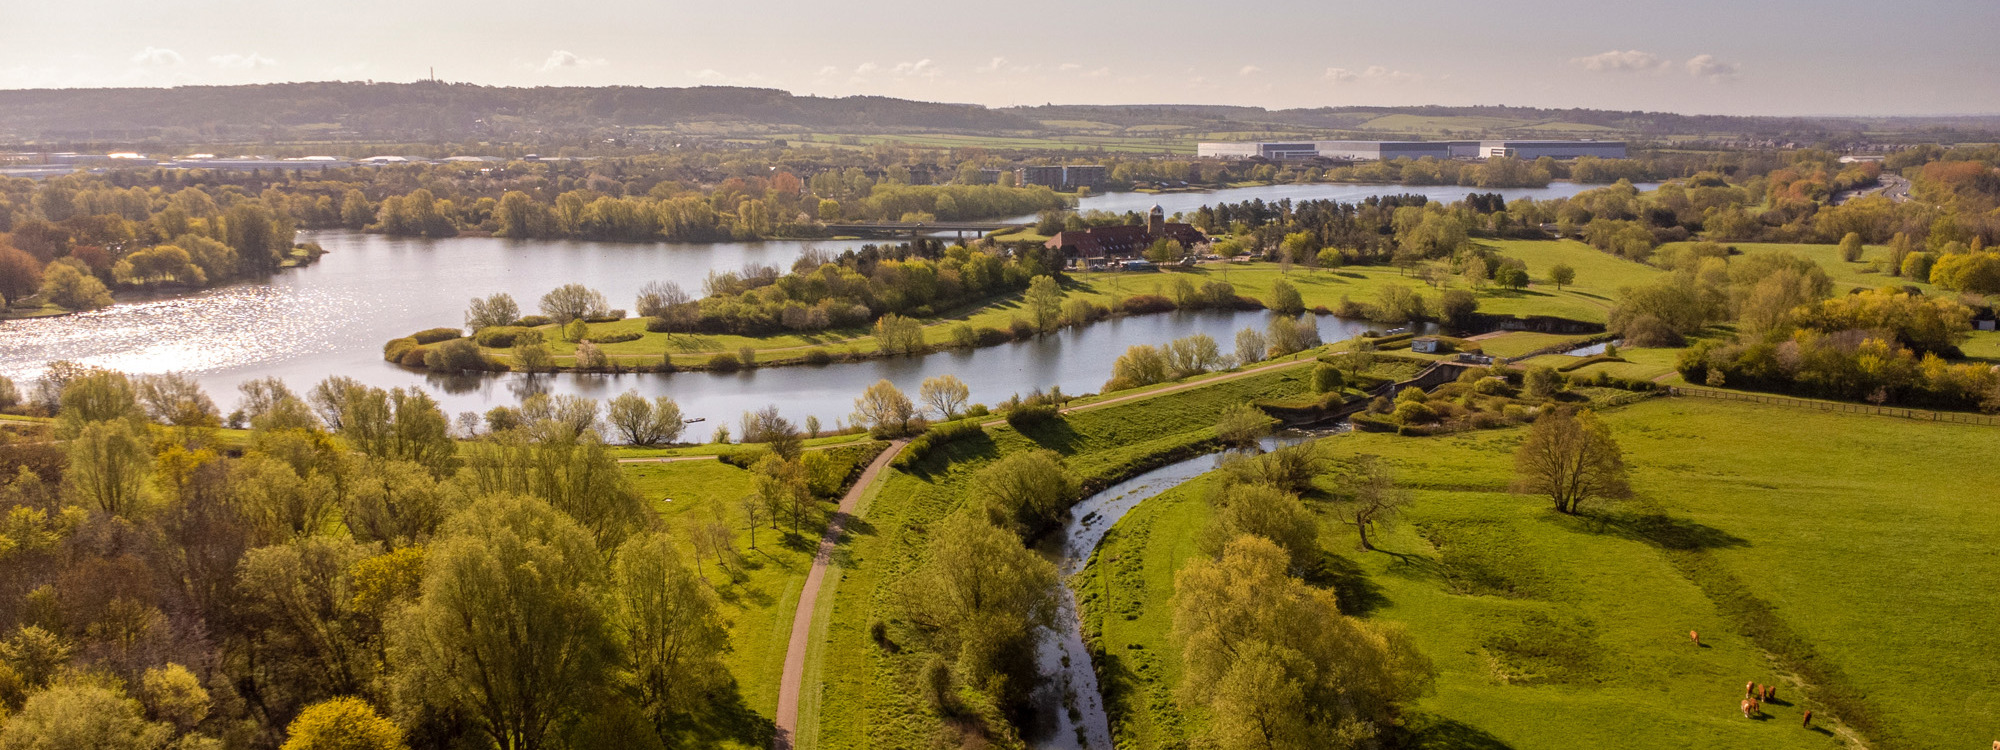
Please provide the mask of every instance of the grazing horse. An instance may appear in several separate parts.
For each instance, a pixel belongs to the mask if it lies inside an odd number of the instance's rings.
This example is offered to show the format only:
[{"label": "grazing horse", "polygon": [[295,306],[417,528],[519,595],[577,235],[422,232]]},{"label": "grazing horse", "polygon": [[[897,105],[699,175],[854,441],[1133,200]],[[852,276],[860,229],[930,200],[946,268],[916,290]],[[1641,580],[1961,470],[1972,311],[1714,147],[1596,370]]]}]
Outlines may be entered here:
[{"label": "grazing horse", "polygon": [[1756,700],[1747,698],[1740,702],[1740,708],[1745,718],[1751,718],[1757,707]]},{"label": "grazing horse", "polygon": [[1776,697],[1776,685],[1765,685],[1762,689],[1762,701],[1768,702]]},{"label": "grazing horse", "polygon": [[1749,682],[1746,682],[1745,692],[1746,698],[1754,698],[1757,694],[1757,687],[1753,680]]},{"label": "grazing horse", "polygon": [[1804,710],[1802,726],[1806,728],[1810,728],[1813,713],[1810,709]]},{"label": "grazing horse", "polygon": [[1689,634],[1692,643],[1697,646],[1700,646],[1698,632],[1694,630],[1690,630]]}]

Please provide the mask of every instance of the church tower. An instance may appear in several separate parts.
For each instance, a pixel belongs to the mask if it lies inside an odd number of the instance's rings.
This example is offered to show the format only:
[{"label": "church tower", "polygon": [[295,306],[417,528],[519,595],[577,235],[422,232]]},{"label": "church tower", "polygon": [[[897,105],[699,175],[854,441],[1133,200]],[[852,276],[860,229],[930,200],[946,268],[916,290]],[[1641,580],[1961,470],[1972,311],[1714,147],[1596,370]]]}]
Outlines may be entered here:
[{"label": "church tower", "polygon": [[1157,204],[1150,209],[1147,221],[1148,235],[1155,238],[1165,235],[1165,213],[1163,207]]}]

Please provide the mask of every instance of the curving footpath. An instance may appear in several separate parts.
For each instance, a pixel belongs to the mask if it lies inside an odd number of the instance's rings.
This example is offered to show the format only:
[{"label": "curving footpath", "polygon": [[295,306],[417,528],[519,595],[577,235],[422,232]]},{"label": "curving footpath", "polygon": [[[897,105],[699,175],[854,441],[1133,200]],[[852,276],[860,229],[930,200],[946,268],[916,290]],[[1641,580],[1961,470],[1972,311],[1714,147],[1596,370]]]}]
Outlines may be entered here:
[{"label": "curving footpath", "polygon": [[789,750],[793,747],[803,683],[805,663],[819,591],[847,521],[853,514],[861,498],[872,486],[880,474],[909,441],[899,438],[873,460],[840,501],[837,511],[829,522],[807,578],[801,590],[787,648],[776,712],[773,745],[778,750]]}]

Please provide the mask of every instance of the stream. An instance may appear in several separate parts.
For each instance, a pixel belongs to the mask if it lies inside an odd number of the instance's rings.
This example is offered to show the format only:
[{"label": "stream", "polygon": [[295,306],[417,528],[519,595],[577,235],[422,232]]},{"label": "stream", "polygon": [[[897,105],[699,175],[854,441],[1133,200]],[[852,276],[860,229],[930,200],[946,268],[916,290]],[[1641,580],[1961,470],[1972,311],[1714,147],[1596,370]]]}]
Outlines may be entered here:
[{"label": "stream", "polygon": [[[1103,700],[1091,658],[1083,640],[1076,595],[1069,580],[1083,569],[1105,534],[1135,506],[1218,467],[1224,453],[1209,453],[1145,472],[1084,498],[1071,509],[1056,562],[1064,586],[1054,632],[1040,641],[1036,658],[1044,681],[1035,694],[1036,710],[1045,735],[1031,740],[1031,746],[1043,750],[1109,750],[1114,747]],[[1263,451],[1340,431],[1336,430],[1286,431],[1260,441]]]}]

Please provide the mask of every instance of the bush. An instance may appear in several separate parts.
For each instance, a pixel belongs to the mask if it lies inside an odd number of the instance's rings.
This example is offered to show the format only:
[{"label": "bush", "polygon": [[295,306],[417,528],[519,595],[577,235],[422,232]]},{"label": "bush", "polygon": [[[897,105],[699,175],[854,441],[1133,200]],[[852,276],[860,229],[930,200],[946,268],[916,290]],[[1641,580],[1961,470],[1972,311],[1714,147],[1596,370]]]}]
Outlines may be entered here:
[{"label": "bush", "polygon": [[404,337],[391,340],[385,344],[383,357],[386,361],[400,363],[410,351],[421,346],[416,339],[409,337]]},{"label": "bush", "polygon": [[1010,339],[1026,339],[1035,336],[1039,331],[1033,323],[1023,318],[1015,317],[1009,322]]},{"label": "bush", "polygon": [[627,342],[637,340],[643,337],[642,333],[635,331],[624,331],[595,336],[591,337],[591,341],[600,345]]},{"label": "bush", "polygon": [[648,332],[659,333],[675,332],[675,327],[672,322],[664,318],[658,317],[649,317],[645,320],[644,327]]},{"label": "bush", "polygon": [[1360,413],[1352,416],[1349,420],[1355,429],[1365,432],[1383,432],[1392,433],[1399,431],[1399,425],[1389,419],[1377,415],[1365,413]]},{"label": "bush", "polygon": [[1046,422],[1059,416],[1059,408],[1054,404],[1025,404],[1012,408],[1007,412],[1006,419],[1009,425],[1017,429],[1021,429]]},{"label": "bush", "polygon": [[463,331],[457,328],[441,328],[429,329],[412,334],[410,338],[415,339],[418,344],[427,345],[462,337]]},{"label": "bush", "polygon": [[1336,367],[1330,364],[1322,363],[1315,365],[1312,375],[1312,387],[1315,393],[1326,393],[1338,390],[1344,386],[1344,380],[1342,372]]},{"label": "bush", "polygon": [[1134,315],[1167,312],[1177,309],[1173,301],[1164,296],[1148,294],[1129,297],[1122,301],[1121,308],[1125,313]]},{"label": "bush", "polygon": [[976,342],[978,346],[991,346],[1013,341],[1015,337],[1012,331],[991,327],[978,329]]},{"label": "bush", "polygon": [[925,459],[931,451],[943,445],[984,433],[984,427],[975,419],[961,419],[956,421],[940,423],[933,426],[908,444],[891,464],[899,469],[906,469]]},{"label": "bush", "polygon": [[490,348],[508,348],[514,345],[518,336],[528,329],[516,326],[494,326],[480,329],[472,336],[479,346]]},{"label": "bush", "polygon": [[588,316],[583,319],[588,323],[604,323],[617,322],[623,320],[627,317],[626,311],[621,309],[607,311],[604,315]]},{"label": "bush", "polygon": [[811,365],[823,365],[830,364],[833,360],[832,353],[825,349],[812,349],[807,352],[803,358],[804,363]]},{"label": "bush", "polygon": [[529,315],[521,318],[511,324],[518,327],[537,327],[551,324],[555,321],[548,316],[540,315]]},{"label": "bush", "polygon": [[427,348],[423,357],[424,366],[433,371],[442,372],[481,371],[492,369],[490,364],[481,354],[476,343],[469,339],[460,337],[451,339],[437,346]]},{"label": "bush", "polygon": [[415,346],[406,350],[403,355],[396,360],[400,364],[408,367],[421,368],[426,366],[426,357],[429,350],[425,347]]},{"label": "bush", "polygon": [[707,369],[724,372],[732,372],[741,369],[742,364],[734,354],[727,352],[719,352],[709,358],[707,365]]},{"label": "bush", "polygon": [[1438,417],[1436,411],[1427,404],[1419,401],[1406,401],[1397,406],[1392,416],[1393,421],[1403,425],[1414,425],[1431,423],[1436,421]]}]

